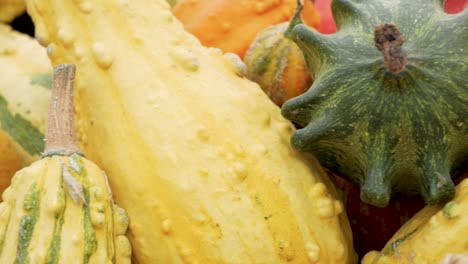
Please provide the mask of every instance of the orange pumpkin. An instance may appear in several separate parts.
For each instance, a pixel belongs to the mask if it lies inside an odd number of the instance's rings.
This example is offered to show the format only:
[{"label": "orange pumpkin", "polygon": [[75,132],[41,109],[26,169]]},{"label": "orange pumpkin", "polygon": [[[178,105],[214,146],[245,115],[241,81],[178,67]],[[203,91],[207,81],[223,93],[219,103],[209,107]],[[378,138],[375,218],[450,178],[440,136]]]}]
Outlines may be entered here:
[{"label": "orange pumpkin", "polygon": [[[288,21],[293,14],[297,5],[296,0],[239,0],[235,1],[231,0],[180,0],[173,9],[173,13],[183,24],[185,29],[197,37],[204,46],[220,48],[222,51],[235,53],[243,58],[246,51],[257,34],[261,30],[268,26]],[[310,4],[308,9],[304,11],[303,16],[307,18],[308,25],[312,27],[318,27],[320,23],[320,16],[316,9]]]}]

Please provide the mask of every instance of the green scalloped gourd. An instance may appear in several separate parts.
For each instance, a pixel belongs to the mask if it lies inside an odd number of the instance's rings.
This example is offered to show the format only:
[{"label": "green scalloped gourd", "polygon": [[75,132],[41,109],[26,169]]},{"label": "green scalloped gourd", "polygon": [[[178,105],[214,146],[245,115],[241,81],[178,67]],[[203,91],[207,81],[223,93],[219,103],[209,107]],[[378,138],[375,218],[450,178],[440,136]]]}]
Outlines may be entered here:
[{"label": "green scalloped gourd", "polygon": [[[302,50],[315,81],[307,92],[286,102],[282,108],[282,115],[302,126],[293,135],[291,141],[294,148],[313,153],[323,165],[338,174],[346,177],[361,187],[361,200],[380,207],[386,207],[393,194],[419,195],[430,205],[453,198],[455,191],[452,178],[468,168],[468,10],[455,14],[444,13],[441,1],[429,0],[400,1],[396,0],[335,0],[331,6],[339,31],[332,35],[323,35],[309,29],[298,20],[292,37]],[[384,56],[378,49],[374,41],[376,26],[389,23],[396,25],[404,39],[401,49],[406,59],[403,69],[398,72],[389,70],[385,63]]]}]

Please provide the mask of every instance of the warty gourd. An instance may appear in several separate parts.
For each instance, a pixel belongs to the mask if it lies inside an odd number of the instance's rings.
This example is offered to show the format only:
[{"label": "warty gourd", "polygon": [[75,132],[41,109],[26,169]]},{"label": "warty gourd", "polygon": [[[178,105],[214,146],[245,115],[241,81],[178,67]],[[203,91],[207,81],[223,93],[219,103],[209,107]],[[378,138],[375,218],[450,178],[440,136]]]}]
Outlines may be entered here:
[{"label": "warty gourd", "polygon": [[49,56],[54,65],[69,62],[77,65],[76,112],[79,138],[84,153],[107,172],[116,202],[126,210],[130,218],[129,235],[133,250],[133,263],[355,263],[349,224],[336,191],[324,171],[315,160],[292,149],[288,141],[295,127],[281,116],[280,111],[256,84],[240,76],[237,67],[217,49],[203,47],[195,37],[184,31],[182,24],[174,18],[165,0],[119,1],[103,0],[99,1],[27,0],[27,8],[36,26],[36,37],[41,44],[47,47]]},{"label": "warty gourd", "polygon": [[58,65],[54,71],[54,85],[47,128],[46,145],[42,158],[16,173],[11,184],[2,195],[4,200],[0,205],[0,263],[5,264],[48,263],[69,263],[100,264],[109,263],[126,264],[130,263],[131,251],[129,242],[125,235],[128,225],[128,218],[124,211],[113,202],[106,176],[96,165],[82,156],[78,148],[74,130],[73,109],[73,81],[75,70],[74,65]]}]

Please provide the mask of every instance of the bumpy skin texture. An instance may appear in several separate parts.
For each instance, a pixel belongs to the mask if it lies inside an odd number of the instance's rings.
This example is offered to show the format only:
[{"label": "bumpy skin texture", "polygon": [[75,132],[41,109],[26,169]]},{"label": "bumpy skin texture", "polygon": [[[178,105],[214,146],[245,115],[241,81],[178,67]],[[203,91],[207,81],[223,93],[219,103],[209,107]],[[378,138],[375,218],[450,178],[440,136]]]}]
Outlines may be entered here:
[{"label": "bumpy skin texture", "polygon": [[[451,178],[467,167],[468,153],[468,84],[466,80],[468,73],[468,26],[468,10],[455,15],[445,14],[439,1],[424,0],[412,1],[366,0],[360,1],[336,0],[332,6],[339,32],[333,35],[322,35],[312,31],[300,24],[294,28],[294,39],[303,51],[315,81],[311,88],[304,94],[285,103],[281,111],[285,117],[303,126],[291,138],[295,148],[313,153],[323,165],[361,186],[361,200],[382,207],[387,205],[393,192],[409,195],[420,194],[429,205],[450,199],[454,196],[454,186]],[[374,28],[383,23],[394,23],[400,30],[405,40],[402,48],[407,57],[406,68],[398,74],[389,72],[383,62],[383,56],[374,45]]]},{"label": "bumpy skin texture", "polygon": [[183,30],[182,24],[176,20],[164,0],[117,1],[109,0],[93,1],[31,0],[26,4],[36,26],[36,38],[44,45],[48,46],[49,55],[54,64],[73,63],[77,65],[75,97],[76,120],[83,152],[107,172],[116,202],[125,209],[130,218],[129,235],[133,250],[134,263],[314,263],[355,263],[349,224],[335,189],[325,173],[315,160],[293,149],[288,142],[294,126],[280,115],[280,110],[256,84],[242,77],[237,68],[217,50],[203,47],[197,39]]},{"label": "bumpy skin texture", "polygon": [[[468,254],[468,180],[467,178],[457,185],[455,198],[445,204],[441,204],[432,206],[427,206],[410,219],[389,241],[381,252],[373,251],[366,254],[363,259],[362,264],[384,264],[399,263],[403,264],[420,263],[442,263],[441,261],[447,258],[449,254],[458,255],[465,255],[465,261]],[[465,263],[467,262],[447,262],[446,263]]]},{"label": "bumpy skin texture", "polygon": [[128,219],[126,213],[113,202],[106,177],[100,169],[93,163],[76,154],[69,156],[58,156],[46,157],[17,172],[13,178],[11,186],[5,190],[3,197],[4,201],[0,205],[0,263],[68,263],[99,264],[106,263],[129,264],[131,256],[131,246],[125,235],[128,225]]}]

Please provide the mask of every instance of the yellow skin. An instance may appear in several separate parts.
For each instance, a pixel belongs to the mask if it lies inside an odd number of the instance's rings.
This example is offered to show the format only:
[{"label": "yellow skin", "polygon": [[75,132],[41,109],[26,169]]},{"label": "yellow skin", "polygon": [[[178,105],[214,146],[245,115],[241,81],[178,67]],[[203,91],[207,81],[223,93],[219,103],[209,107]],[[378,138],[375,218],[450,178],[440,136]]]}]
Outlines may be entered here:
[{"label": "yellow skin", "polygon": [[[0,96],[7,100],[9,113],[13,116],[19,115],[44,134],[47,113],[49,105],[50,95],[50,87],[45,87],[41,84],[32,82],[33,76],[51,74],[52,70],[51,64],[47,57],[45,48],[41,47],[34,39],[24,34],[12,30],[10,26],[6,25],[0,24]],[[11,147],[9,151],[0,151],[0,160],[9,159],[4,155],[20,155],[21,167],[25,167],[34,161],[38,159],[41,149],[35,153],[31,153],[24,149],[10,135],[0,137],[0,141],[6,140],[9,142],[2,142],[3,146],[10,143]],[[43,137],[24,140],[38,140],[43,142]],[[1,179],[9,182],[9,176],[8,179]],[[15,172],[20,168],[15,167]],[[0,131],[3,125],[0,124]]]},{"label": "yellow skin", "polygon": [[0,0],[0,22],[8,23],[12,21],[15,18],[25,12],[25,5],[24,0]]},{"label": "yellow skin", "polygon": [[[114,204],[110,192],[105,175],[95,164],[77,155],[46,157],[17,172],[13,178],[11,187],[5,190],[3,197],[4,201],[0,205],[0,263],[4,264],[17,263],[83,263],[86,258],[93,264],[114,263],[123,264],[130,263],[131,251],[129,242],[125,235],[129,223],[125,212]],[[54,252],[54,240],[57,245]]]},{"label": "yellow skin", "polygon": [[[450,202],[440,205],[426,207],[413,217],[393,236],[381,252],[373,251],[366,254],[363,259],[362,264],[424,264],[441,263],[441,261],[446,260],[444,263],[459,263],[457,262],[448,262],[450,258],[457,259],[462,257],[457,255],[465,255],[464,260],[467,261],[468,250],[468,179],[464,179],[456,188],[456,195]],[[398,246],[391,245],[396,241],[405,237]]]},{"label": "yellow skin", "polygon": [[183,26],[174,18],[165,0],[122,1],[99,0],[93,1],[27,0],[27,8],[35,23],[39,42],[48,48],[48,54],[54,65],[72,63],[77,65],[75,97],[76,121],[83,152],[107,172],[116,202],[126,210],[130,219],[129,236],[133,249],[134,263],[322,263],[355,263],[350,227],[337,193],[324,171],[315,160],[292,149],[289,142],[294,126],[282,117],[279,109],[256,84],[240,76],[238,69],[216,49],[205,48],[192,36],[183,30]]}]

